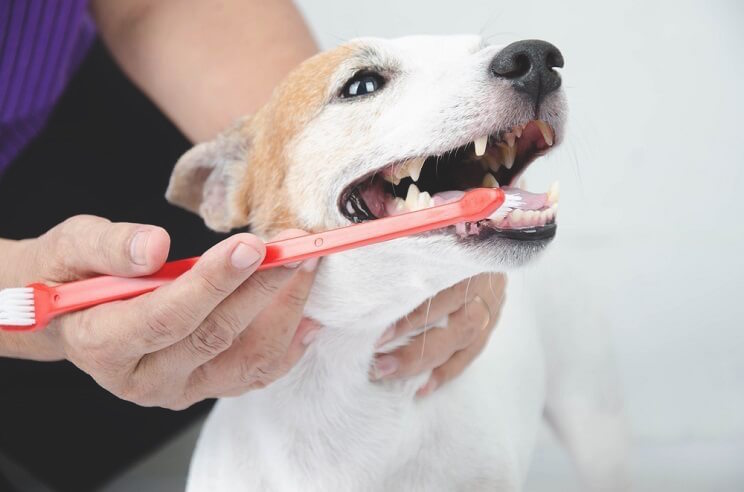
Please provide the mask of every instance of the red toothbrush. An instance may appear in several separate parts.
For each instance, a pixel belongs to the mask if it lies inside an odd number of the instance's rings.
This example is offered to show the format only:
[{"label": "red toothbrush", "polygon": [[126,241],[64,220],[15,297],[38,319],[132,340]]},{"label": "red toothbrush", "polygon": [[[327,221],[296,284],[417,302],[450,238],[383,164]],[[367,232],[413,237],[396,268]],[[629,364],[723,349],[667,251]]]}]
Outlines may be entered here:
[{"label": "red toothbrush", "polygon": [[[479,188],[467,192],[457,201],[412,212],[392,216],[318,233],[267,243],[265,258],[260,266],[260,270],[307,259],[449,226],[462,222],[472,222],[504,215],[521,202],[518,195],[506,195],[500,188]],[[150,276],[133,278],[102,276],[51,287],[40,283],[32,284],[24,288],[12,288],[0,290],[0,329],[18,331],[29,331],[41,329],[55,316],[112,301],[134,297],[151,291],[173,280],[191,268],[199,258],[195,257],[166,263],[161,270]]]}]

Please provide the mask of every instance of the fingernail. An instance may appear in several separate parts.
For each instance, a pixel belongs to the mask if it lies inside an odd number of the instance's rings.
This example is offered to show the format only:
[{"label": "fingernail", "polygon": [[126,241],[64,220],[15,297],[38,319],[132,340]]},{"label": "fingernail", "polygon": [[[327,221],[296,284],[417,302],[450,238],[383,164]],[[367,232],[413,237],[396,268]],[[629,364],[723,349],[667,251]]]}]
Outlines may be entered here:
[{"label": "fingernail", "polygon": [[399,365],[398,361],[395,357],[388,355],[383,355],[378,357],[375,363],[375,367],[374,376],[375,379],[380,379],[389,375],[393,374],[398,369]]},{"label": "fingernail", "polygon": [[314,341],[318,334],[320,330],[319,329],[315,329],[310,331],[306,333],[302,340],[302,345],[307,346]]},{"label": "fingernail", "polygon": [[135,233],[130,243],[130,256],[133,263],[143,266],[147,264],[146,250],[147,242],[151,231],[146,231],[142,230]]},{"label": "fingernail", "polygon": [[319,262],[319,257],[316,257],[305,260],[302,264],[302,270],[303,270],[307,272],[311,272],[315,270],[316,269]]},{"label": "fingernail", "polygon": [[242,242],[236,246],[231,255],[230,260],[233,267],[239,270],[244,270],[255,264],[261,256],[259,252]]},{"label": "fingernail", "polygon": [[395,335],[395,325],[391,325],[391,326],[387,328],[380,338],[376,344],[376,348],[384,345],[393,339]]},{"label": "fingernail", "polygon": [[423,386],[417,390],[416,395],[418,397],[423,397],[428,395],[436,389],[438,385],[438,381],[432,376],[427,383]]}]

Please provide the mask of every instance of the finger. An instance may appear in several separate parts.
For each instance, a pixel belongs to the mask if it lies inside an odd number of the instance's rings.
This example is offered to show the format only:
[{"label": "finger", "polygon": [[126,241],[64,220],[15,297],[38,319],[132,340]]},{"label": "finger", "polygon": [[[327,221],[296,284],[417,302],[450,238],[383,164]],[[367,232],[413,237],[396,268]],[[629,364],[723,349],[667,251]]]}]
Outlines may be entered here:
[{"label": "finger", "polygon": [[464,349],[454,353],[452,357],[439,367],[434,368],[427,382],[416,393],[416,397],[425,397],[462,373],[482,351],[486,345],[490,336],[491,330],[483,330],[475,342]]},{"label": "finger", "polygon": [[239,287],[212,311],[196,329],[181,341],[157,353],[149,355],[152,364],[159,364],[171,372],[186,376],[198,367],[230,348],[238,336],[250,325],[256,321],[255,325],[266,327],[266,333],[256,333],[249,342],[253,345],[252,350],[270,350],[272,357],[283,357],[302,316],[302,312],[314,278],[314,272],[305,265],[300,268],[276,268],[256,273]]},{"label": "finger", "polygon": [[491,316],[490,310],[482,298],[476,296],[473,300],[464,305],[449,317],[447,328],[441,328],[429,330],[413,338],[409,344],[396,350],[390,354],[384,354],[377,357],[372,375],[374,379],[405,378],[430,370],[443,364],[456,352],[463,349],[472,343],[479,335],[481,331],[487,330],[490,324]]},{"label": "finger", "polygon": [[170,238],[165,230],[156,226],[128,223],[113,223],[100,217],[81,215],[69,219],[51,230],[40,238],[37,258],[43,267],[37,274],[52,281],[63,282],[98,274],[104,274],[122,276],[137,276],[150,274],[158,270],[166,260],[170,244]]},{"label": "finger", "polygon": [[301,358],[323,328],[318,323],[308,318],[303,318],[299,324],[284,355],[273,358],[268,354],[258,358],[249,341],[241,338],[240,342],[224,353],[193,372],[187,390],[189,397],[195,400],[212,397],[237,396],[250,390],[264,387],[285,375]]},{"label": "finger", "polygon": [[422,328],[447,316],[461,308],[464,304],[470,301],[477,293],[485,297],[484,290],[493,284],[495,290],[503,289],[503,284],[499,288],[499,282],[489,283],[486,276],[477,276],[462,281],[439,293],[431,299],[426,301],[416,308],[413,312],[402,318],[388,329],[382,336],[377,345],[379,347],[390,341]]},{"label": "finger", "polygon": [[84,337],[79,343],[108,344],[118,353],[136,356],[157,351],[181,340],[192,332],[215,308],[256,270],[265,254],[264,244],[258,237],[248,234],[238,234],[221,242],[206,252],[193,268],[172,282],[161,287],[152,292],[130,300],[98,306],[82,312],[87,320],[80,328],[74,326],[68,330],[70,337]]},{"label": "finger", "polygon": [[[200,391],[195,386],[211,386],[217,391],[232,391],[236,388],[250,389],[256,385],[262,386],[286,372],[303,353],[305,344],[298,342],[298,332],[313,327],[301,322],[304,306],[311,289],[315,274],[314,266],[318,264],[314,262],[307,267],[300,269],[270,304],[241,335],[236,343],[224,353],[200,367],[195,379],[198,384],[194,384],[191,390]],[[299,341],[309,343],[312,339],[301,337]]]}]

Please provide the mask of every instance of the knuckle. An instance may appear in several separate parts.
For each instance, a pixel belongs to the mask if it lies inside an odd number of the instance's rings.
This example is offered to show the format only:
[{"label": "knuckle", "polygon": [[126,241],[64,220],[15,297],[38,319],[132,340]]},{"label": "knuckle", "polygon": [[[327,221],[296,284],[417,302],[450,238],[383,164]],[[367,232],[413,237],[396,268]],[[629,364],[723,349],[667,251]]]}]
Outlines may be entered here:
[{"label": "knuckle", "polygon": [[300,292],[296,291],[291,291],[286,294],[286,304],[290,307],[296,308],[300,308],[304,307],[307,301],[309,296],[309,292],[304,291]]},{"label": "knuckle", "polygon": [[258,352],[244,358],[241,363],[240,380],[242,384],[260,388],[264,387],[277,378],[275,374],[281,363],[281,358],[285,352],[276,345],[265,345],[260,352]]},{"label": "knuckle", "polygon": [[188,345],[193,352],[199,356],[211,358],[227,349],[231,346],[237,331],[218,316],[210,316],[198,327],[188,339]]},{"label": "knuckle", "polygon": [[181,308],[171,303],[164,303],[156,306],[145,318],[145,325],[147,329],[144,342],[149,345],[158,345],[167,340],[171,339],[178,327],[188,327],[193,321],[191,311],[186,308]]},{"label": "knuckle", "polygon": [[213,280],[210,276],[204,272],[199,272],[198,276],[202,289],[206,291],[210,296],[214,298],[221,299],[227,297],[232,291],[220,285],[217,281]]},{"label": "knuckle", "polygon": [[273,298],[277,293],[279,289],[279,285],[276,284],[267,280],[264,275],[258,274],[249,277],[247,282],[251,289],[252,290],[258,292],[262,296],[268,298]]}]

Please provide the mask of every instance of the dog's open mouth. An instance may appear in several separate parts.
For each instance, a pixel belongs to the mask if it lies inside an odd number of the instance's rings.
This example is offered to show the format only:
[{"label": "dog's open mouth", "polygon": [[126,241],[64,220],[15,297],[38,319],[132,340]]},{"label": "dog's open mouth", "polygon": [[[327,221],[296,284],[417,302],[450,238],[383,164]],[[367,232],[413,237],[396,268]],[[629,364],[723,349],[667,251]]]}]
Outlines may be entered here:
[{"label": "dog's open mouth", "polygon": [[352,222],[360,222],[414,211],[458,200],[466,190],[479,187],[503,187],[511,194],[520,195],[521,205],[496,219],[459,224],[454,228],[461,237],[476,235],[486,232],[514,239],[528,240],[552,237],[555,233],[558,195],[558,186],[555,182],[547,193],[530,193],[513,186],[531,162],[548,151],[554,143],[554,130],[542,120],[532,120],[523,125],[517,125],[508,130],[479,138],[472,142],[439,155],[412,158],[386,166],[374,173],[357,180],[343,191],[339,204],[341,213]]}]

